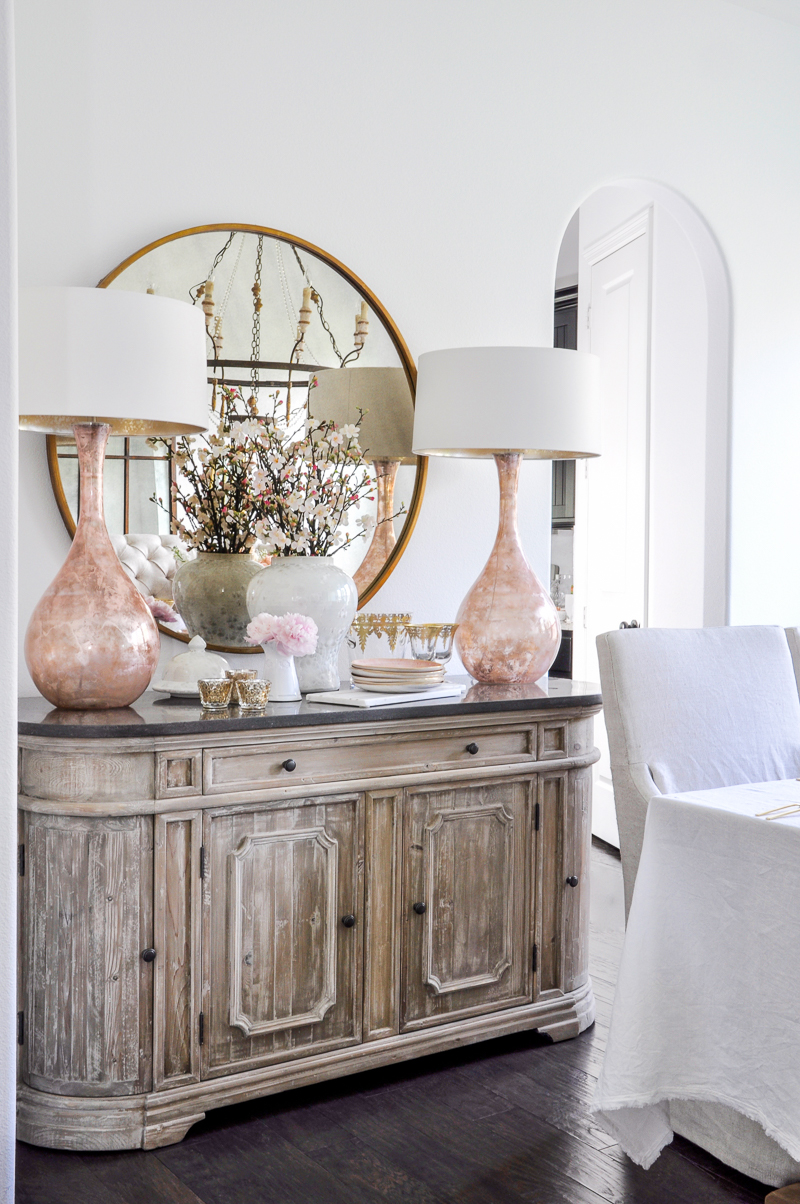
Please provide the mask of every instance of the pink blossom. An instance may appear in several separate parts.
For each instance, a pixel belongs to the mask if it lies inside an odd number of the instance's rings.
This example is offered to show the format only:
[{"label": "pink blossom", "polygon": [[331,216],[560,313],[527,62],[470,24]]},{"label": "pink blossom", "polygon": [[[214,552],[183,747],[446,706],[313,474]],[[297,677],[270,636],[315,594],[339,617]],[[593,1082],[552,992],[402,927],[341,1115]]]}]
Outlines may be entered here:
[{"label": "pink blossom", "polygon": [[275,642],[277,650],[284,655],[304,656],[312,654],[317,648],[318,630],[313,618],[294,613],[277,616],[262,612],[251,621],[247,628],[247,642],[254,645]]}]

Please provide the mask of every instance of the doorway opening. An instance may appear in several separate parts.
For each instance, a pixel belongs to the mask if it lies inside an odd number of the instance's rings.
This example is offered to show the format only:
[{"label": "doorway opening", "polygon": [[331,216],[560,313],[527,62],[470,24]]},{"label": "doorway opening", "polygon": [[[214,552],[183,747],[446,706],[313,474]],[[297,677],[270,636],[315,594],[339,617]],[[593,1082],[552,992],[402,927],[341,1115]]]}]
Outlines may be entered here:
[{"label": "doorway opening", "polygon": [[[567,225],[559,254],[555,285],[554,346],[570,346],[600,355],[604,453],[596,460],[554,466],[551,584],[569,647],[568,670],[575,679],[599,681],[595,642],[598,633],[623,626],[697,627],[727,624],[729,611],[729,417],[730,289],[723,258],[711,232],[697,211],[672,188],[639,180],[626,180],[598,189],[584,200]],[[602,756],[595,770],[593,832],[604,840],[618,845],[605,727],[600,717],[595,737]]]}]

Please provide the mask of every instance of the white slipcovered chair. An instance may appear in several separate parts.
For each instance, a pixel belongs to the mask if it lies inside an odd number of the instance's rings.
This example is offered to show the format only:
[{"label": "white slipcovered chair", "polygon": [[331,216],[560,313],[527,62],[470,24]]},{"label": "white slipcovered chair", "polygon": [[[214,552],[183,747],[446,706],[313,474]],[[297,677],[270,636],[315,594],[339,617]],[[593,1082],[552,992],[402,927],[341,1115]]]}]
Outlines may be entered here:
[{"label": "white slipcovered chair", "polygon": [[[597,645],[619,834],[627,916],[630,907],[643,838],[648,802],[655,796],[796,777],[800,772],[800,700],[793,662],[800,668],[800,633],[775,627],[729,627],[698,629],[628,629],[599,635]],[[684,1100],[670,1102],[671,1128],[737,1170],[772,1185],[800,1179],[800,1165],[754,1121],[724,1104]]]},{"label": "white slipcovered chair", "polygon": [[188,554],[180,539],[176,535],[140,534],[113,534],[109,537],[125,571],[129,574],[140,593],[146,597],[150,596],[170,602],[173,597],[172,581],[178,564],[175,554],[176,548],[185,559]]}]

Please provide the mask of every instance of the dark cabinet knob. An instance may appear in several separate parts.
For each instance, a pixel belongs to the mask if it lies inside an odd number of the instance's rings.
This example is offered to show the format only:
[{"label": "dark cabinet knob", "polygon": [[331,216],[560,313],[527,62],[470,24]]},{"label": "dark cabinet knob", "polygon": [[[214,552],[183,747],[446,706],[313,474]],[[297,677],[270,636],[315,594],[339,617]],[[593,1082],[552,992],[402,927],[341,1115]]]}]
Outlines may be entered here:
[{"label": "dark cabinet knob", "polygon": [[574,875],[570,875],[566,880],[567,885],[573,888],[578,885],[579,879]]},{"label": "dark cabinet knob", "polygon": [[294,772],[296,768],[296,762],[293,758],[288,758],[282,762],[282,767],[288,772]]},{"label": "dark cabinet knob", "polygon": [[426,904],[423,902],[418,902],[413,905],[413,910],[416,914],[421,915],[426,912]]},{"label": "dark cabinet knob", "polygon": [[154,961],[156,957],[156,948],[148,948],[143,950],[141,956],[143,961],[150,963]]},{"label": "dark cabinet knob", "polygon": [[352,914],[348,914],[342,917],[342,925],[347,928],[351,928],[355,926],[356,922],[356,917]]},{"label": "dark cabinet knob", "polygon": [[479,749],[478,744],[473,741],[466,745],[466,750],[469,754],[474,755],[478,753]]}]

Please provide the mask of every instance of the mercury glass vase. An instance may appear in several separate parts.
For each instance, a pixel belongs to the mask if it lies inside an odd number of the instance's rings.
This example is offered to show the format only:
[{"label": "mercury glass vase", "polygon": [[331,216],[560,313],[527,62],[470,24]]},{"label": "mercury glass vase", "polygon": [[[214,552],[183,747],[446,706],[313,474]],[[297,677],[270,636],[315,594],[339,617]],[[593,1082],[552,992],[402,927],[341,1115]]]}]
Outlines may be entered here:
[{"label": "mercury glass vase", "polygon": [[80,515],[74,539],[66,561],[33,612],[25,638],[25,658],[35,686],[54,706],[66,709],[108,709],[128,706],[146,690],[158,664],[160,645],[158,629],[147,604],[123,568],[109,538],[103,512],[103,464],[110,426],[88,422],[74,427],[80,470]]},{"label": "mercury glass vase", "polygon": [[249,620],[246,601],[248,585],[263,572],[265,567],[247,553],[209,552],[198,552],[196,556],[180,564],[173,579],[173,591],[176,605],[190,635],[201,635],[207,643],[229,650],[247,649],[246,631]]},{"label": "mercury glass vase", "polygon": [[560,628],[557,611],[547,590],[530,567],[520,546],[517,522],[517,495],[521,454],[495,454],[500,486],[500,517],[496,541],[486,565],[464,599],[457,615],[456,647],[466,669],[477,681],[486,683],[535,682],[545,674],[555,659],[560,642]]}]

